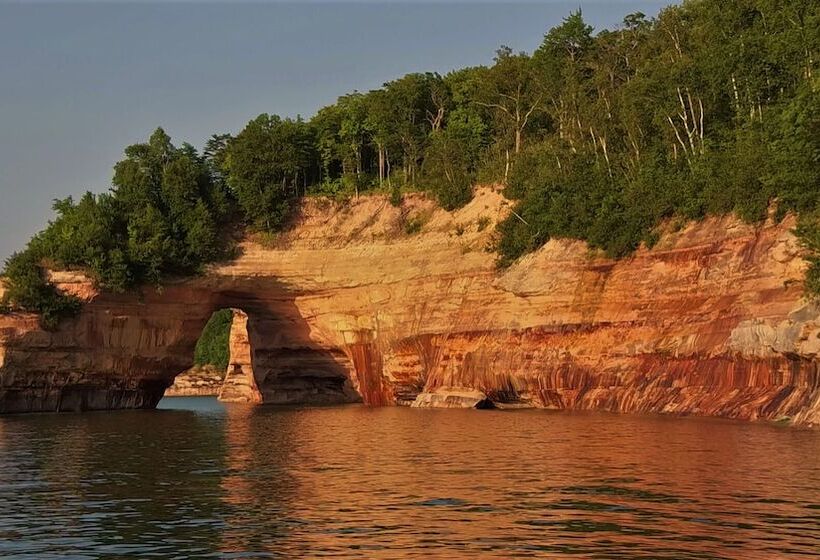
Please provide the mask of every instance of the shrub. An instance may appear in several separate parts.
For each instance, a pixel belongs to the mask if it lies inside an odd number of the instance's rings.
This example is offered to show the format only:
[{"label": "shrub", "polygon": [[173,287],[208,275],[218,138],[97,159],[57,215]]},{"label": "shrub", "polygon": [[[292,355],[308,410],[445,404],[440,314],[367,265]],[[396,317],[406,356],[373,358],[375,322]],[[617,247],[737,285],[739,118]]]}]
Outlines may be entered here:
[{"label": "shrub", "polygon": [[425,222],[424,218],[421,216],[414,216],[406,220],[404,226],[404,230],[407,235],[415,235],[421,231]]},{"label": "shrub", "polygon": [[397,207],[401,207],[403,199],[401,191],[397,185],[391,186],[389,201],[392,206]]},{"label": "shrub", "polygon": [[18,308],[40,314],[40,321],[42,326],[47,329],[55,329],[62,319],[74,315],[79,311],[81,304],[80,300],[75,297],[61,293],[46,280],[45,273],[40,264],[40,260],[34,250],[30,248],[22,252],[15,253],[6,261],[5,270],[5,278],[6,290],[2,304],[7,310]]}]

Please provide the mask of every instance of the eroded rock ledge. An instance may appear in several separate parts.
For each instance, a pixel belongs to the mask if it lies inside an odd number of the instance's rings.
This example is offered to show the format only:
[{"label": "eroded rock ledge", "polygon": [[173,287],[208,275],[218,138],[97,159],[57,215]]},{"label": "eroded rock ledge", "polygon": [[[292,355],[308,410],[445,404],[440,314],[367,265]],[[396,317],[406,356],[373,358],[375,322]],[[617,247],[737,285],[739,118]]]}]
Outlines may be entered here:
[{"label": "eroded rock ledge", "polygon": [[225,379],[225,371],[221,371],[210,365],[196,366],[179,374],[175,377],[172,385],[165,390],[164,396],[175,397],[206,396],[219,396],[222,390]]},{"label": "eroded rock ledge", "polygon": [[[467,207],[449,214],[420,196],[409,197],[399,209],[382,197],[368,196],[341,206],[317,199],[305,201],[298,225],[267,248],[250,240],[242,244],[242,255],[230,264],[213,267],[203,277],[172,283],[160,293],[148,288],[140,294],[116,295],[95,292],[79,274],[54,274],[61,287],[89,299],[81,314],[51,333],[40,330],[33,315],[0,315],[0,412],[153,407],[175,375],[191,366],[194,344],[213,310],[230,306],[247,314],[245,357],[237,361],[236,398],[268,403],[329,403],[361,400],[372,405],[473,402],[462,395],[483,395],[494,405],[711,415],[747,419],[789,419],[798,424],[820,423],[820,377],[816,362],[820,344],[820,308],[802,299],[803,262],[790,219],[754,228],[730,217],[710,219],[664,235],[656,247],[617,262],[597,257],[581,242],[556,239],[501,274],[494,269],[494,255],[486,251],[495,223],[508,212],[508,204],[496,189],[484,187]],[[402,225],[408,216],[422,216],[422,232],[408,236]]]}]

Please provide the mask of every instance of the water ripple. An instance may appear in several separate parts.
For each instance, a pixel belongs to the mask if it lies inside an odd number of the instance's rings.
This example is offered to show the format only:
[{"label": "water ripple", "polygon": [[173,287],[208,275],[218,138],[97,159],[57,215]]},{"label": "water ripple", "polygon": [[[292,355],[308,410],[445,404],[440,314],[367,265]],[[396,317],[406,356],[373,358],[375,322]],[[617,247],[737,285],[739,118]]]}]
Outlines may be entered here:
[{"label": "water ripple", "polygon": [[0,557],[15,559],[150,557],[154,558],[437,558],[448,557],[523,558],[571,555],[584,558],[753,559],[820,557],[820,432],[706,419],[551,413],[540,411],[426,411],[353,407],[279,409],[222,405],[207,399],[177,399],[164,402],[174,410],[0,418]]}]

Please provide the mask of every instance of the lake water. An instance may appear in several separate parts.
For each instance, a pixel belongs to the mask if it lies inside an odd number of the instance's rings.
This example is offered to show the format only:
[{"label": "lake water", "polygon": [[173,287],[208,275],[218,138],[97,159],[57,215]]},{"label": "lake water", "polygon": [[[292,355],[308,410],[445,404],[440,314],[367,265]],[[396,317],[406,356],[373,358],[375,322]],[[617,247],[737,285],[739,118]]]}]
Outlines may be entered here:
[{"label": "lake water", "polygon": [[222,405],[209,398],[163,399],[162,410],[0,417],[0,558],[120,558],[135,554],[148,558],[497,558],[574,556],[580,558],[806,558],[820,555],[820,431],[709,419],[522,411],[429,410],[351,406],[324,408],[281,408]]}]

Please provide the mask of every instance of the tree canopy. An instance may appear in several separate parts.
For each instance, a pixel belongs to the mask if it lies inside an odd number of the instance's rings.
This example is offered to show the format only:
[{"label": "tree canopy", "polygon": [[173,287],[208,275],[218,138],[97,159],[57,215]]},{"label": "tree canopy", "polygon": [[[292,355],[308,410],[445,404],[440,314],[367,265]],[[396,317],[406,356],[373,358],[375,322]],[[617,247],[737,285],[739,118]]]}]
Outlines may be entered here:
[{"label": "tree canopy", "polygon": [[800,214],[798,233],[809,251],[808,288],[820,292],[820,86],[817,67],[820,44],[820,6],[809,0],[691,0],[665,9],[655,18],[629,13],[615,30],[594,31],[579,10],[545,33],[541,45],[530,55],[501,46],[491,64],[446,73],[413,73],[390,81],[374,91],[345,94],[308,120],[263,114],[250,121],[237,135],[212,135],[200,155],[190,144],[176,148],[160,128],[143,144],[127,147],[124,159],[116,165],[111,192],[55,202],[56,218],[6,265],[7,299],[12,306],[60,315],[73,309],[49,287],[42,266],[83,267],[105,288],[122,289],[144,282],[158,283],[169,274],[192,274],[225,252],[220,231],[229,224],[272,233],[284,227],[296,198],[313,194],[350,196],[369,191],[391,192],[398,203],[401,191],[426,190],[449,210],[469,202],[474,182],[500,182],[516,202],[514,215],[499,225],[496,249],[502,267],[554,237],[576,237],[617,257],[657,238],[659,225],[669,218],[697,219],[706,215],[735,212],[748,221],[762,220],[774,206],[779,217],[792,210]]},{"label": "tree canopy", "polygon": [[224,251],[224,237],[219,232],[229,216],[231,201],[229,194],[213,180],[206,161],[190,146],[175,147],[162,129],[158,128],[146,143],[132,145],[125,149],[125,158],[116,164],[110,192],[97,195],[88,192],[75,202],[71,197],[54,202],[55,219],[30,241],[26,249],[11,256],[6,263],[5,275],[7,287],[6,300],[21,308],[42,313],[47,323],[53,324],[60,315],[76,309],[76,303],[58,305],[59,298],[47,281],[43,267],[85,270],[100,287],[114,291],[122,291],[139,284],[148,283],[159,284],[168,275],[187,275],[196,273],[203,264],[217,259]]}]

